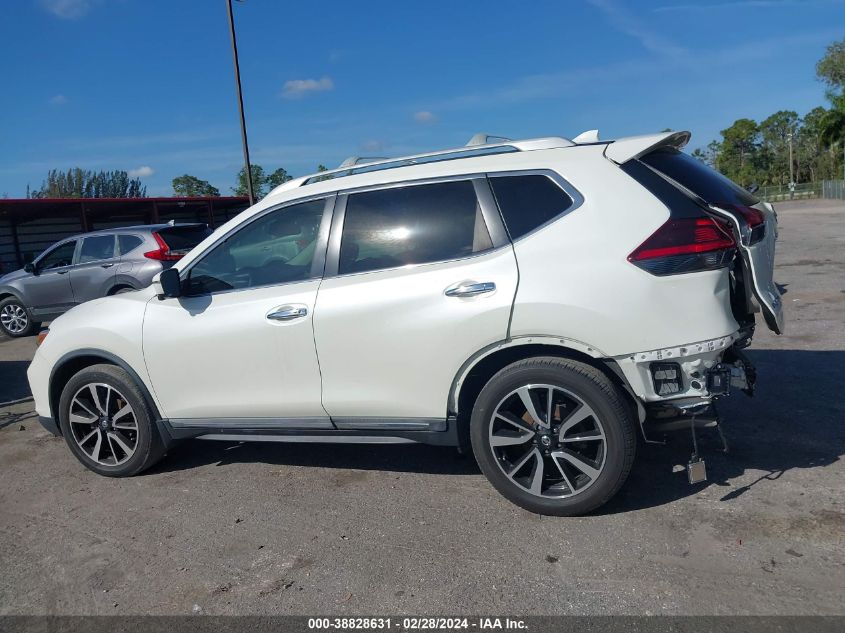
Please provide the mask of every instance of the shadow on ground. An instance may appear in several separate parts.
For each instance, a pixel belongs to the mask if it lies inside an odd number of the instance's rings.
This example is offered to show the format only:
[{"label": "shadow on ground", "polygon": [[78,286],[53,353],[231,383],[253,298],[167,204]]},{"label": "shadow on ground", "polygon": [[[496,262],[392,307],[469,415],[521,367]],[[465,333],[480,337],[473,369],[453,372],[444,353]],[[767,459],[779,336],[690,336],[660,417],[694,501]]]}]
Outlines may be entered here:
[{"label": "shadow on ground", "polygon": [[0,403],[15,400],[22,398],[29,397],[31,394],[26,375],[26,370],[29,365],[29,361],[0,361]]},{"label": "shadow on ground", "polygon": [[[693,447],[686,432],[670,435],[666,445],[640,444],[637,460],[628,482],[614,499],[602,509],[601,513],[617,513],[662,505],[695,493],[707,486],[725,487],[724,502],[751,492],[756,486],[775,479],[790,469],[826,466],[840,459],[845,451],[845,381],[845,352],[829,352],[790,350],[757,350],[749,353],[759,372],[757,394],[752,399],[738,392],[720,402],[719,408],[730,449],[726,455],[720,451],[721,445],[715,432],[707,430],[700,433],[700,446],[707,463],[709,481],[695,486],[688,485],[684,472],[672,473],[673,465],[686,463]],[[172,452],[153,472],[179,470],[207,464],[225,465],[255,461],[274,464],[453,475],[478,474],[479,470],[471,457],[459,458],[453,449],[423,446],[354,446],[323,444],[238,444],[195,440],[186,443]],[[752,485],[731,489],[728,482],[749,470],[760,471],[761,475]]]}]

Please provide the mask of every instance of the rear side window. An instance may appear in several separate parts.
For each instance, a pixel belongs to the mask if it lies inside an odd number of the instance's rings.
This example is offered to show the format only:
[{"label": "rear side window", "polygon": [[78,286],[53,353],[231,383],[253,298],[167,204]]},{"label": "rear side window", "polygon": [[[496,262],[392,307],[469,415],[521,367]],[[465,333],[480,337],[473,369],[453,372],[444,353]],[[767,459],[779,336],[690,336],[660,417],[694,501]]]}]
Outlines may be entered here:
[{"label": "rear side window", "polygon": [[462,258],[492,248],[492,241],[471,181],[455,181],[380,190],[350,195],[347,202],[340,249],[338,270],[339,274],[354,273]]},{"label": "rear side window", "polygon": [[644,156],[639,160],[679,183],[707,202],[713,204],[719,203],[736,205],[753,206],[759,202],[755,197],[726,177],[691,156],[672,148],[656,150]]},{"label": "rear side window", "polygon": [[490,176],[490,182],[509,234],[512,240],[518,239],[558,216],[573,205],[573,199],[546,175]]},{"label": "rear side window", "polygon": [[113,258],[114,257],[115,239],[115,235],[104,235],[84,238],[79,258],[79,264]]},{"label": "rear side window", "polygon": [[143,241],[140,237],[133,235],[119,235],[118,239],[120,254],[125,255],[133,250],[143,243]]},{"label": "rear side window", "polygon": [[166,227],[156,231],[160,237],[164,240],[168,247],[171,254],[176,255],[184,255],[211,234],[211,230],[205,226],[187,226],[180,226]]}]

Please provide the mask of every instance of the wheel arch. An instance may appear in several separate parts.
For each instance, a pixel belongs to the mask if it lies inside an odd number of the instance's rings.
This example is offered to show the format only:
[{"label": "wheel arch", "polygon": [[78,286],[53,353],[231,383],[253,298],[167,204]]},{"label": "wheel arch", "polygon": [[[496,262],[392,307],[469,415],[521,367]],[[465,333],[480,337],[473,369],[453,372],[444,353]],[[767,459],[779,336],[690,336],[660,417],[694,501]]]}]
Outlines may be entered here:
[{"label": "wheel arch", "polygon": [[619,389],[630,406],[635,417],[641,421],[645,412],[641,402],[636,398],[617,363],[597,348],[579,341],[557,337],[530,336],[498,342],[478,352],[464,363],[453,380],[447,404],[448,415],[457,420],[459,449],[470,450],[469,437],[469,421],[474,404],[483,387],[498,371],[515,362],[537,356],[553,356],[582,362],[596,368],[608,377]]},{"label": "wheel arch", "polygon": [[160,420],[161,416],[147,386],[134,369],[122,359],[112,353],[96,349],[80,349],[64,355],[55,364],[51,372],[48,385],[49,403],[51,413],[56,421],[56,426],[60,429],[58,414],[58,407],[62,392],[65,386],[72,377],[80,371],[88,367],[99,364],[109,364],[119,367],[127,372],[144,395],[145,403],[149,408],[156,420]]},{"label": "wheel arch", "polygon": [[107,292],[106,296],[111,296],[115,294],[119,291],[123,289],[128,289],[137,290],[138,288],[128,282],[124,282],[120,281],[113,284],[111,288]]}]

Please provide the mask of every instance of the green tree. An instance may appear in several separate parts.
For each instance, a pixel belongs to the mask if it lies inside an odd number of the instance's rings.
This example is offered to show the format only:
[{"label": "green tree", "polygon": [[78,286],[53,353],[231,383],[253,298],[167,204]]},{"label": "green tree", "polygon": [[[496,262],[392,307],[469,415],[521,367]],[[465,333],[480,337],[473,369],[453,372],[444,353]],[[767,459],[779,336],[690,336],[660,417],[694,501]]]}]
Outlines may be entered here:
[{"label": "green tree", "polygon": [[[761,149],[764,159],[764,164],[760,175],[766,184],[775,184],[780,185],[787,184],[790,180],[790,155],[789,150],[790,138],[794,148],[797,144],[799,127],[801,122],[796,112],[792,111],[779,111],[764,119],[759,126],[761,138]],[[793,175],[795,171],[797,154],[793,150]]]},{"label": "green tree", "polygon": [[723,138],[717,162],[717,166],[719,170],[733,180],[744,186],[748,185],[757,180],[757,164],[759,160],[760,138],[759,127],[755,121],[744,118],[736,121],[728,128],[720,132]]},{"label": "green tree", "polygon": [[[253,192],[256,200],[262,199],[267,192],[267,177],[262,166],[255,164],[250,164],[253,187]],[[242,167],[237,174],[236,186],[231,190],[238,196],[248,196],[248,188],[245,168]]]},{"label": "green tree", "polygon": [[829,45],[824,56],[816,63],[816,73],[819,79],[823,81],[832,91],[840,91],[845,85],[845,38]]},{"label": "green tree", "polygon": [[141,184],[140,178],[130,178],[126,171],[121,170],[93,172],[76,167],[66,171],[56,170],[50,170],[40,189],[30,191],[29,195],[33,198],[132,198],[146,197],[146,187]]},{"label": "green tree", "polygon": [[270,190],[292,179],[292,178],[284,168],[279,168],[267,176],[266,181],[267,185]]},{"label": "green tree", "polygon": [[172,179],[172,185],[174,196],[190,197],[211,196],[219,196],[221,192],[207,181],[188,174],[183,175]]}]

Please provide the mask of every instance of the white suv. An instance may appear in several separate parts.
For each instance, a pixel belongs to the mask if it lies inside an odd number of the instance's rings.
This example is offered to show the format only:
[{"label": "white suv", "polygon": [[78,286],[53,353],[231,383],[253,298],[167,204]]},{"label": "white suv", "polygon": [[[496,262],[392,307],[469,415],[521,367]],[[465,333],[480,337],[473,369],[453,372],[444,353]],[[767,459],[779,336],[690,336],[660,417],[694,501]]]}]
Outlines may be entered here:
[{"label": "white suv", "polygon": [[753,389],[753,372],[739,349],[749,344],[757,310],[777,333],[783,328],[779,292],[772,279],[776,225],[774,209],[681,151],[690,134],[677,132],[599,142],[596,135],[514,141],[477,136],[464,148],[376,162],[349,160],[338,169],[290,181],[215,232],[145,290],[87,302],[54,321],[28,371],[38,414],[46,428],[62,435],[83,465],[107,477],[134,475],[155,463],[174,443],[185,438],[342,443],[423,443],[471,448],[483,472],[502,495],[530,511],[556,515],[582,514],[604,504],[623,484],[634,460],[637,435],[718,422],[711,402],[734,386]]}]

